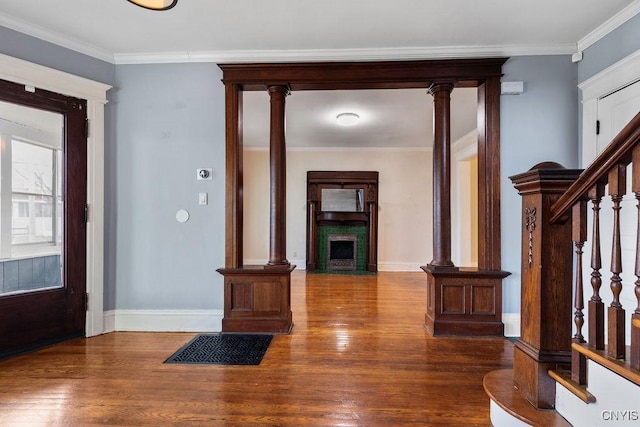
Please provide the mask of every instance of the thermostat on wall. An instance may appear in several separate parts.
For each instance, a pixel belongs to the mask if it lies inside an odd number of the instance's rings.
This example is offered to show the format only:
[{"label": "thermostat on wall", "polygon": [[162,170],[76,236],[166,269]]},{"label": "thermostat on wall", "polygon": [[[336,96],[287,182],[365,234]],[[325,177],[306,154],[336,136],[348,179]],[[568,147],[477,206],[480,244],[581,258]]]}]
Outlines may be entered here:
[{"label": "thermostat on wall", "polygon": [[212,178],[212,168],[198,168],[197,171],[197,180],[211,180]]}]

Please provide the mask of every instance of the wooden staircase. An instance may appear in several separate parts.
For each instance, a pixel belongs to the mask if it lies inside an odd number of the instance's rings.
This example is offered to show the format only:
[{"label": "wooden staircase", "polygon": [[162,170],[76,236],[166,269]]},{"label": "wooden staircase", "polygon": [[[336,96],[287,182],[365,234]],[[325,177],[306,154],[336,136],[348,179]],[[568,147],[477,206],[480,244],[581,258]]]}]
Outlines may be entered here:
[{"label": "wooden staircase", "polygon": [[[554,163],[541,163],[527,172],[511,178],[523,198],[521,336],[516,342],[513,370],[491,372],[485,377],[484,387],[491,400],[491,416],[493,425],[562,425],[565,421],[577,425],[616,421],[624,422],[639,421],[640,408],[634,402],[640,401],[640,112],[629,123],[585,171],[567,170]],[[629,187],[637,203],[634,258],[629,267],[629,254],[623,253],[622,237],[628,238],[629,224],[621,219],[622,201]],[[602,241],[611,241],[610,272],[610,300],[606,309],[601,290],[603,282],[602,263]],[[601,203],[606,194],[611,197],[611,229],[601,231]],[[633,297],[630,316],[623,305],[623,289]],[[634,271],[635,279],[631,284],[624,283],[623,260],[627,271]],[[583,261],[584,248],[587,241],[590,245],[589,271]],[[590,276],[591,295],[585,305],[585,276]],[[618,390],[627,390],[617,396],[614,381],[621,381]],[[587,224],[591,225],[591,235],[588,239]],[[588,218],[588,204],[593,212]],[[632,284],[632,292],[625,289]],[[632,181],[627,186],[627,175]]]}]

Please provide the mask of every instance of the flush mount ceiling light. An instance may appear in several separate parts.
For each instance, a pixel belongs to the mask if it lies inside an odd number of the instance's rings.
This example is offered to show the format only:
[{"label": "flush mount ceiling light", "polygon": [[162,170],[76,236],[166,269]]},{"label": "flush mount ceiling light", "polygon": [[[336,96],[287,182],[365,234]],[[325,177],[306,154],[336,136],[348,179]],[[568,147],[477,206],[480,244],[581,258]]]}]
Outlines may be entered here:
[{"label": "flush mount ceiling light", "polygon": [[345,113],[338,114],[336,117],[337,123],[342,126],[352,126],[356,124],[359,120],[360,116],[358,114],[349,112],[345,112]]},{"label": "flush mount ceiling light", "polygon": [[127,0],[130,2],[141,7],[152,10],[167,10],[172,8],[176,5],[178,0]]}]

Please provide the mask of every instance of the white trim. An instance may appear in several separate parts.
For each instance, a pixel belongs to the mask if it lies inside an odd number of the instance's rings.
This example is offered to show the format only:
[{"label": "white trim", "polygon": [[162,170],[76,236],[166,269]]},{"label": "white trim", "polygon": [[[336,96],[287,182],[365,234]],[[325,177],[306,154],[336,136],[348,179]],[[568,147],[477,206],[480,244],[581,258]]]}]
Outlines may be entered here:
[{"label": "white trim", "polygon": [[578,85],[578,87],[582,92],[582,98],[583,102],[596,98],[601,98],[619,89],[640,78],[640,74],[638,71],[640,68],[640,49],[588,79]]},{"label": "white trim", "polygon": [[492,427],[530,427],[529,424],[524,422],[510,413],[504,409],[492,399],[490,399],[490,419]]},{"label": "white trim", "polygon": [[89,306],[86,315],[86,336],[100,335],[104,331],[103,294],[104,285],[103,280],[104,252],[103,242],[104,234],[104,106],[107,102],[106,93],[112,86],[4,55],[0,53],[0,78],[22,84],[29,85],[54,92],[87,100],[87,117],[91,126],[87,141],[88,147],[87,158],[88,188],[87,201],[90,206],[90,216],[87,225],[87,278],[86,289],[89,294]]},{"label": "white trim", "polygon": [[93,100],[87,100],[87,115],[89,119],[89,134],[87,140],[87,160],[88,164],[87,187],[88,220],[86,227],[87,237],[87,271],[86,290],[89,295],[86,320],[86,336],[98,335],[104,332],[103,312],[104,308],[104,178],[104,104]]},{"label": "white trim", "polygon": [[25,21],[19,20],[13,17],[0,13],[0,25],[5,27],[57,45],[107,62],[114,63],[114,55],[106,50],[84,42],[84,41],[66,36]]},{"label": "white trim", "polygon": [[521,319],[521,313],[502,313],[502,321],[504,325],[504,337],[520,337]]},{"label": "white trim", "polygon": [[415,60],[488,57],[546,55],[570,55],[576,52],[577,44],[573,43],[556,43],[555,44],[533,45],[457,46],[427,47],[416,47],[341,49],[280,50],[236,51],[193,51],[154,53],[114,53],[115,64],[181,63],[186,62],[240,63],[261,62],[341,61]]},{"label": "white trim", "polygon": [[578,85],[581,93],[583,107],[582,122],[582,151],[581,166],[585,167],[596,157],[597,151],[597,136],[595,132],[595,125],[597,118],[599,100],[615,91],[624,87],[636,81],[640,80],[640,49]]},{"label": "white trim", "polygon": [[427,264],[427,261],[419,263],[403,262],[378,262],[378,272],[418,272],[422,271],[420,267]]},{"label": "white trim", "polygon": [[[287,147],[287,151],[296,152],[361,152],[365,151],[376,152],[433,152],[433,147],[372,147],[364,146],[362,147]],[[264,151],[268,150],[268,147],[265,148],[261,147],[248,147],[244,150],[251,151]]]},{"label": "white trim", "polygon": [[222,329],[223,310],[124,310],[118,309],[106,312],[104,318],[104,323],[107,327],[105,332],[122,331],[165,332],[220,332]]},{"label": "white trim", "polygon": [[577,45],[579,53],[585,50],[632,18],[640,12],[640,0],[636,0],[609,19],[578,41]]},{"label": "white trim", "polygon": [[12,57],[4,54],[0,54],[0,79],[7,80],[39,88],[66,95],[103,103],[107,102],[106,95],[106,91],[110,89],[110,85],[105,84],[57,70]]},{"label": "white trim", "polygon": [[[412,272],[421,271],[420,266],[425,265],[427,261],[421,263],[401,262],[378,262],[378,272]],[[244,265],[265,265],[268,261],[265,259],[246,259],[242,261]],[[306,261],[302,259],[299,260],[289,260],[290,264],[296,265],[296,270],[306,271]]]}]

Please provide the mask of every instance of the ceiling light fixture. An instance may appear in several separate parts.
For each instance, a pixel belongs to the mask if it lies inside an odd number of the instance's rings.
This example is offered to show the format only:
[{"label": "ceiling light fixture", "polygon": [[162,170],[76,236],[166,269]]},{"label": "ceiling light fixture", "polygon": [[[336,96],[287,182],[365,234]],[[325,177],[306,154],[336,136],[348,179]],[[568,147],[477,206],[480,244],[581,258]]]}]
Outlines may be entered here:
[{"label": "ceiling light fixture", "polygon": [[177,4],[178,0],[127,0],[136,5],[147,9],[154,10],[162,11],[163,10],[167,10],[173,8]]},{"label": "ceiling light fixture", "polygon": [[356,124],[359,120],[360,116],[358,114],[349,112],[345,112],[345,113],[338,114],[336,117],[337,123],[342,126],[352,126]]}]

